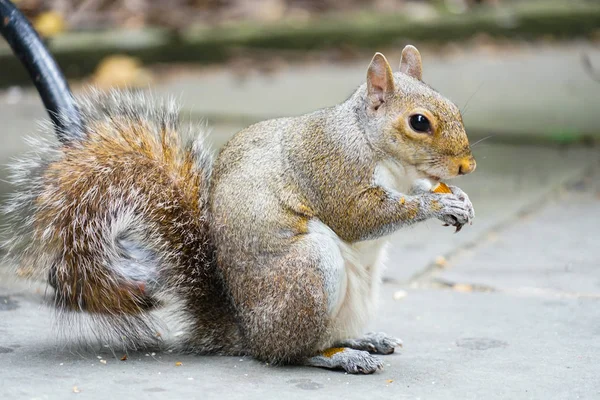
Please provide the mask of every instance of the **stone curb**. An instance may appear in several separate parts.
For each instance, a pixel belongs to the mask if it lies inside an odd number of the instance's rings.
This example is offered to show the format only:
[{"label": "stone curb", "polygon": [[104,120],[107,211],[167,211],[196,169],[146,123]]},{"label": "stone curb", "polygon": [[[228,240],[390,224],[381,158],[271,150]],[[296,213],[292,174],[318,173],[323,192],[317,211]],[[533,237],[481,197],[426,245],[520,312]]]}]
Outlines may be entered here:
[{"label": "stone curb", "polygon": [[[305,22],[268,24],[241,24],[218,28],[198,27],[179,32],[157,29],[133,31],[76,32],[64,34],[52,40],[48,45],[68,78],[79,78],[90,74],[104,57],[115,54],[127,54],[137,57],[142,63],[173,62],[191,62],[212,63],[225,61],[235,51],[240,49],[309,50],[345,46],[368,48],[410,42],[444,42],[467,39],[479,33],[483,33],[496,37],[531,39],[550,36],[558,38],[588,37],[596,33],[600,24],[600,3],[573,2],[572,4],[558,3],[519,5],[513,9],[482,10],[467,16],[442,14],[419,20],[396,14],[363,14],[347,17],[326,17]],[[0,46],[0,87],[17,84],[27,84],[31,81],[17,60],[6,46]]]}]

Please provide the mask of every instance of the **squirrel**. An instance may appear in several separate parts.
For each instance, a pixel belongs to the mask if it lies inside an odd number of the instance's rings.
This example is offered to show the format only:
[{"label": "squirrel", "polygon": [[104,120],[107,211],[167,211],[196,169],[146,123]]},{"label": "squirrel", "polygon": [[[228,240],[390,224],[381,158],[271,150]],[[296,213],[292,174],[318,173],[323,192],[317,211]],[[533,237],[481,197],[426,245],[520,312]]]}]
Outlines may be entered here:
[{"label": "squirrel", "polygon": [[[409,45],[403,49],[399,71],[394,73],[384,55],[376,53],[367,69],[366,80],[344,103],[301,116],[263,121],[238,132],[215,157],[203,142],[204,132],[180,124],[176,104],[125,91],[96,92],[77,98],[71,96],[63,76],[55,73],[50,84],[37,86],[61,99],[62,104],[45,104],[56,118],[54,128],[60,140],[54,140],[49,132],[32,142],[33,151],[11,167],[10,179],[17,189],[3,210],[11,219],[12,236],[4,246],[12,263],[25,263],[49,281],[55,306],[66,314],[89,313],[104,328],[132,347],[144,347],[154,339],[151,311],[174,302],[188,325],[180,348],[199,354],[248,355],[273,364],[299,364],[367,374],[383,368],[378,354],[390,354],[403,342],[384,333],[362,333],[369,319],[375,312],[388,235],[403,227],[433,218],[458,228],[473,221],[475,211],[466,193],[451,185],[448,193],[436,193],[418,182],[437,182],[472,172],[476,166],[458,107],[423,82],[420,51]],[[26,37],[48,59],[52,59],[33,31],[16,38],[23,44]]]}]

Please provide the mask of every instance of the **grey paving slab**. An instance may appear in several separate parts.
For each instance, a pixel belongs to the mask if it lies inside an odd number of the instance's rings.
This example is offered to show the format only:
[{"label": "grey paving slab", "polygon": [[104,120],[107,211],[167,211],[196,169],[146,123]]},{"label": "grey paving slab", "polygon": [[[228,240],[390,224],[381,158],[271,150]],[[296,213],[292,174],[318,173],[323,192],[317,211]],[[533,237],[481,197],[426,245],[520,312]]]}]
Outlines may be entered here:
[{"label": "grey paving slab", "polygon": [[392,300],[393,294],[400,287],[385,285],[381,311],[373,324],[374,328],[401,336],[406,344],[400,353],[385,357],[385,370],[370,376],[350,376],[343,373],[303,367],[272,367],[248,358],[186,356],[159,350],[130,354],[127,361],[119,361],[123,353],[99,345],[85,348],[56,339],[50,311],[41,307],[33,295],[17,294],[10,297],[9,304],[18,304],[16,309],[0,308],[0,397],[4,399],[38,398],[43,399],[62,399],[73,395],[73,387],[80,391],[78,397],[90,399],[123,398],[204,398],[250,399],[269,398],[366,398],[491,399],[514,398],[551,399],[596,398],[600,393],[600,367],[596,360],[600,350],[599,333],[600,308],[597,300],[565,298],[516,297],[492,293],[462,293],[450,291],[409,290],[401,301]]},{"label": "grey paving slab", "polygon": [[2,137],[0,144],[0,160],[4,164],[8,157],[21,151],[25,148],[22,138],[35,132],[38,127],[38,123],[44,119],[47,115],[38,96],[30,92],[23,96],[19,96],[19,100],[16,104],[9,101],[10,95],[5,91],[0,93],[0,116],[2,123],[0,130]]},{"label": "grey paving slab", "polygon": [[387,305],[379,316],[378,329],[391,330],[402,329],[401,336],[405,342],[405,350],[399,360],[399,378],[401,382],[414,381],[406,391],[418,385],[413,397],[432,398],[517,398],[547,399],[596,398],[600,393],[600,382],[596,378],[600,372],[596,361],[600,346],[597,336],[600,331],[597,314],[600,303],[596,300],[590,300],[543,297],[516,297],[490,293],[460,293],[448,291],[409,291],[407,297],[395,307]]},{"label": "grey paving slab", "polygon": [[0,193],[3,194],[10,190],[6,180],[6,166],[9,162],[11,158],[27,149],[26,144],[22,138],[33,133],[38,129],[38,124],[46,115],[39,97],[31,92],[27,91],[23,93],[16,88],[17,92],[4,91],[0,91]]},{"label": "grey paving slab", "polygon": [[471,251],[461,253],[443,270],[435,276],[443,281],[484,285],[495,289],[520,293],[547,291],[600,297],[600,238],[597,225],[600,220],[600,199],[597,193],[570,193],[557,199],[538,213],[520,220],[511,226],[494,234]]}]

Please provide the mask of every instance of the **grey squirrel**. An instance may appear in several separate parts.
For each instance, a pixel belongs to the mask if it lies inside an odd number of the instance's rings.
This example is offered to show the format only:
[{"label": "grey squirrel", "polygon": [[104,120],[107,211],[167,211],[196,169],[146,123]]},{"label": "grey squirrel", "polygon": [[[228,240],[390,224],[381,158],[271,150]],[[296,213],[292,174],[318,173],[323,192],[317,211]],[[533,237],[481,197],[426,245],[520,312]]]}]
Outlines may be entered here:
[{"label": "grey squirrel", "polygon": [[199,354],[247,355],[276,364],[299,364],[344,370],[350,373],[371,373],[383,367],[376,354],[391,354],[402,341],[382,333],[364,334],[363,329],[375,311],[387,238],[399,228],[435,217],[458,229],[474,219],[474,210],[468,197],[460,188],[444,185],[448,193],[439,193],[426,185],[473,172],[475,165],[458,107],[423,82],[421,57],[415,46],[404,47],[399,72],[394,74],[384,55],[376,53],[367,69],[366,80],[344,103],[299,117],[270,120],[253,125],[237,133],[213,160],[197,130],[179,126],[177,106],[132,93],[113,91],[72,98],[65,83],[46,85],[40,89],[56,93],[55,86],[67,89],[57,94],[70,111],[54,107],[60,141],[52,140],[48,134],[37,140],[31,153],[12,166],[11,179],[17,190],[4,209],[12,220],[13,235],[6,245],[9,258],[16,263],[26,263],[49,281],[57,308],[68,313],[85,312],[131,346],[142,347],[156,338],[148,313],[175,300],[188,326],[180,347]]}]

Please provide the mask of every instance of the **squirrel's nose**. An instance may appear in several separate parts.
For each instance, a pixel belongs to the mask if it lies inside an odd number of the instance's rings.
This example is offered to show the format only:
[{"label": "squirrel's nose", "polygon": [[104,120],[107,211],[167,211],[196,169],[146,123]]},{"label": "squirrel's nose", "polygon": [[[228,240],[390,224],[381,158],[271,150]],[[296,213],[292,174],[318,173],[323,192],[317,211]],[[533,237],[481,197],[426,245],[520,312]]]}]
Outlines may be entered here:
[{"label": "squirrel's nose", "polygon": [[474,171],[476,167],[476,163],[475,159],[471,156],[470,157],[463,159],[459,162],[458,173],[460,175],[465,175],[470,173]]}]

